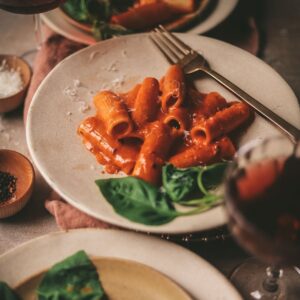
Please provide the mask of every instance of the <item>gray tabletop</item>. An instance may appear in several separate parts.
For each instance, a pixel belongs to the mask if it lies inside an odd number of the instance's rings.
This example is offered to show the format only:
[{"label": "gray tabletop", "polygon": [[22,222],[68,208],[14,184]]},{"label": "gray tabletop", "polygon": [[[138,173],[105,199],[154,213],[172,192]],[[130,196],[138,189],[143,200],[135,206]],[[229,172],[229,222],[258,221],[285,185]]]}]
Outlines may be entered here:
[{"label": "gray tabletop", "polygon": [[[300,95],[300,11],[299,0],[249,0],[256,16],[261,33],[261,47],[259,56],[281,74],[290,85],[298,96]],[[44,208],[43,201],[49,191],[48,187],[41,177],[37,176],[34,194],[30,202],[22,212],[11,218],[0,221],[0,254],[32,238],[58,230],[53,218]],[[26,59],[32,62],[34,55],[35,42],[32,16],[15,15],[0,10],[0,53],[21,55],[28,52]],[[229,238],[228,240],[208,243],[183,244],[205,258],[218,268],[222,272],[228,276],[234,267],[248,256]],[[22,117],[22,108],[14,112],[0,116],[0,148],[11,148],[28,155],[25,138],[25,134]],[[222,38],[222,26],[226,26],[226,21],[206,35]]]}]

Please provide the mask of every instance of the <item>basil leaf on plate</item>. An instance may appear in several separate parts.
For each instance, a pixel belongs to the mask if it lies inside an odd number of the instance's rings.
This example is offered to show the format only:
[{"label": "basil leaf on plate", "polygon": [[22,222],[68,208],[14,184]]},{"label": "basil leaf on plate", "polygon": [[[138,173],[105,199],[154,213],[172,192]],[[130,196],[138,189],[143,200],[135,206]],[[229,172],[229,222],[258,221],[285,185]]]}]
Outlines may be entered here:
[{"label": "basil leaf on plate", "polygon": [[0,299],[3,300],[20,300],[20,298],[5,282],[0,281]]},{"label": "basil leaf on plate", "polygon": [[181,169],[177,168],[170,164],[163,166],[162,175],[163,187],[170,198],[174,202],[181,202],[197,190],[197,178],[200,168],[195,167],[191,168]]},{"label": "basil leaf on plate", "polygon": [[208,194],[198,198],[187,200],[180,202],[181,205],[188,206],[193,206],[210,208],[214,206],[218,203],[221,198],[221,196],[220,195],[212,194]]},{"label": "basil leaf on plate", "polygon": [[127,177],[123,178],[117,178],[113,179],[97,180],[96,183],[104,196],[118,214],[134,222],[141,223],[147,225],[161,225],[169,222],[176,218],[179,215],[173,207],[169,203],[165,194],[150,184],[140,179],[133,177]]},{"label": "basil leaf on plate", "polygon": [[203,167],[200,171],[197,180],[198,186],[201,192],[205,195],[211,194],[217,187],[221,185],[225,172],[226,169],[229,163],[230,162],[221,162],[223,163],[218,163],[208,166]]},{"label": "basil leaf on plate", "polygon": [[80,0],[67,0],[69,1],[64,2],[61,7],[63,8],[64,12],[68,14],[70,17],[80,22],[84,22],[86,23],[90,21],[90,18],[89,13],[86,6],[85,0],[84,1]]},{"label": "basil leaf on plate", "polygon": [[84,251],[80,251],[56,264],[46,273],[37,289],[38,300],[96,300],[105,299],[106,296],[99,280],[97,270]]},{"label": "basil leaf on plate", "polygon": [[103,40],[116,36],[117,36],[128,34],[133,32],[129,30],[122,26],[115,24],[110,24],[106,22],[101,22],[96,20],[96,21],[93,22],[92,30],[93,32],[93,36],[94,36],[96,40]]}]

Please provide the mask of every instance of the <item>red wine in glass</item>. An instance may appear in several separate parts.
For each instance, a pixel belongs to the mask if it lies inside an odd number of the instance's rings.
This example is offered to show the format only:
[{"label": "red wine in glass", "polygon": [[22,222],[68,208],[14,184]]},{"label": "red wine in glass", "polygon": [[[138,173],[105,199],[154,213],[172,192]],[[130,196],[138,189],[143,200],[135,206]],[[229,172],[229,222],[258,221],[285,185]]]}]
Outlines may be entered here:
[{"label": "red wine in glass", "polygon": [[11,12],[21,14],[34,14],[43,12],[51,10],[59,6],[63,1],[64,0],[0,0],[0,9],[2,9]]},{"label": "red wine in glass", "polygon": [[295,146],[283,138],[272,138],[258,145],[239,155],[227,173],[225,187],[225,202],[229,218],[229,226],[233,235],[240,245],[263,262],[270,265],[265,273],[265,265],[256,260],[252,259],[240,266],[233,274],[233,281],[241,291],[245,299],[300,299],[300,275],[298,266],[300,265],[300,145]]}]

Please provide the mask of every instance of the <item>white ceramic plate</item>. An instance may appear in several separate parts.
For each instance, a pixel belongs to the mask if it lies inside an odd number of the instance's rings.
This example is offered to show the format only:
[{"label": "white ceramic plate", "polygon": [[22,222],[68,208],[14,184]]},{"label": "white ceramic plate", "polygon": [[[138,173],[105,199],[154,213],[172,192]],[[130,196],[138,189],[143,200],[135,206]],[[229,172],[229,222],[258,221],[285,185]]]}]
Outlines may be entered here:
[{"label": "white ceramic plate", "polygon": [[[56,9],[45,13],[41,14],[42,19],[51,29],[68,38],[75,41],[85,44],[90,45],[96,42],[91,34],[72,25],[67,21],[60,9]],[[200,34],[205,32],[211,29],[219,24],[228,17],[235,7],[239,0],[218,0],[213,10],[209,15],[209,16],[193,27],[189,32]]]},{"label": "white ceramic plate", "polygon": [[168,277],[191,295],[193,299],[212,300],[240,300],[242,299],[227,279],[212,266],[204,260],[195,254],[181,247],[169,242],[163,241],[157,238],[149,237],[140,234],[111,230],[87,229],[75,230],[64,233],[55,233],[38,238],[20,246],[8,252],[0,257],[0,280],[7,282],[13,288],[17,286],[28,278],[49,268],[54,264],[79,250],[85,250],[88,255],[95,257],[104,257],[124,259],[142,263],[155,269]]},{"label": "white ceramic plate", "polygon": [[[27,126],[27,140],[30,152],[35,164],[52,188],[60,193],[63,198],[79,209],[95,217],[116,225],[132,229],[151,232],[175,234],[193,232],[211,229],[225,224],[226,218],[222,207],[218,207],[199,215],[178,218],[170,223],[160,226],[147,226],[129,221],[115,213],[112,208],[101,195],[94,181],[100,178],[112,177],[112,175],[101,173],[93,155],[86,150],[76,132],[79,123],[86,117],[95,113],[93,108],[84,113],[80,112],[81,108],[93,101],[91,91],[97,91],[103,89],[112,89],[116,91],[125,91],[148,76],[159,78],[167,71],[168,64],[160,52],[155,48],[146,34],[139,34],[105,41],[84,49],[69,57],[59,64],[47,77],[40,86],[35,95],[29,110]],[[270,67],[254,56],[240,49],[219,41],[205,37],[186,34],[179,34],[180,38],[206,56],[212,67],[262,102],[272,110],[296,126],[300,124],[300,114],[296,97],[285,81]],[[260,117],[256,117],[255,121],[244,133],[240,141],[240,146],[250,141],[267,137],[279,133],[274,127]],[[201,77],[196,83],[199,89],[204,92],[218,91],[229,100],[235,100],[233,96],[214,81],[205,77]],[[66,97],[65,88],[69,91]]]}]

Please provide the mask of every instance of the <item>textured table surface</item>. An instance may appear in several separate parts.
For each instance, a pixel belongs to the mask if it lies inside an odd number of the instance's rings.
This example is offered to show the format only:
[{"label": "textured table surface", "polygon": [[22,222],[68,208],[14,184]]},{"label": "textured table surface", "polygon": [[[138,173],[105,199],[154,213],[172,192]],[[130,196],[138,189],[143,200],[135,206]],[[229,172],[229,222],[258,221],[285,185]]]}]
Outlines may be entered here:
[{"label": "textured table surface", "polygon": [[[298,97],[300,96],[300,13],[299,0],[251,0],[255,2],[256,15],[261,32],[261,48],[259,56],[281,74],[293,89]],[[33,197],[24,210],[15,217],[0,221],[0,254],[32,238],[58,230],[53,218],[44,208],[43,201],[49,190],[42,178],[38,175]],[[35,40],[33,32],[33,21],[31,16],[14,15],[0,10],[0,53],[21,55],[35,48]],[[233,268],[247,256],[233,241],[228,240],[224,242],[204,243],[195,243],[187,246],[208,260],[228,277]],[[0,148],[16,149],[28,156],[25,139],[25,135],[22,117],[22,107],[18,111],[0,116]],[[218,28],[206,34],[215,37],[219,37],[220,28],[224,25],[222,23]],[[25,57],[31,62],[34,57],[34,52]]]}]

